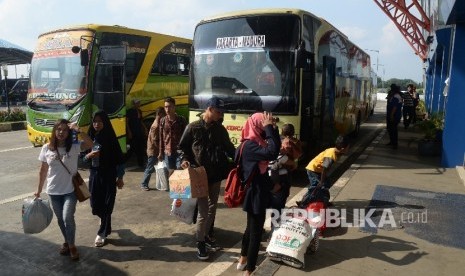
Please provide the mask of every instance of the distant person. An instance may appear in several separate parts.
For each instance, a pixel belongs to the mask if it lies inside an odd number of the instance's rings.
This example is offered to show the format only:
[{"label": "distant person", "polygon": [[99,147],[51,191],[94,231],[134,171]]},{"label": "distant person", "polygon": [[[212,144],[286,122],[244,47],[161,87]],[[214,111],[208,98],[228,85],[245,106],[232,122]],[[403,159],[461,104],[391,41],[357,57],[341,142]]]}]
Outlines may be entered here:
[{"label": "distant person", "polygon": [[409,127],[410,123],[415,121],[415,105],[414,100],[415,102],[415,96],[413,92],[413,84],[409,84],[407,87],[408,91],[404,93],[402,93],[403,101],[403,120],[404,128],[406,129]]},{"label": "distant person", "polygon": [[349,145],[347,137],[342,136],[338,136],[335,142],[335,146],[327,149],[323,151],[310,161],[306,168],[307,174],[309,181],[309,186],[307,192],[297,204],[300,208],[306,208],[311,203],[315,201],[322,201],[327,206],[332,204],[329,204],[330,195],[329,190],[332,186],[328,179],[327,174],[331,167],[338,159],[340,155],[344,154],[348,151]]},{"label": "distant person", "polygon": [[274,160],[278,157],[281,141],[272,114],[268,112],[255,113],[248,118],[242,130],[241,139],[241,144],[236,151],[236,156],[238,155],[243,144],[241,162],[241,173],[240,178],[244,181],[252,177],[250,186],[246,193],[243,205],[243,209],[247,214],[247,221],[245,230],[242,239],[241,251],[236,270],[245,270],[244,275],[250,275],[255,270],[266,216],[266,210],[270,205],[272,183],[268,171],[268,166],[270,161]]},{"label": "distant person", "polygon": [[231,142],[227,130],[222,124],[224,109],[224,102],[215,96],[208,100],[206,109],[200,119],[189,124],[181,138],[178,148],[180,152],[182,161],[181,166],[185,169],[191,166],[197,167],[204,166],[208,180],[208,196],[197,199],[198,210],[196,235],[197,243],[197,257],[201,260],[207,260],[209,256],[208,250],[215,251],[221,248],[216,243],[207,237],[208,233],[215,218],[218,199],[220,191],[221,181],[226,178],[230,168],[228,158],[234,158],[235,148]]},{"label": "distant person", "polygon": [[[72,260],[79,260],[79,254],[75,245],[75,240],[76,224],[74,219],[77,201],[72,180],[72,176],[77,172],[78,166],[78,159],[81,151],[87,150],[91,148],[93,143],[87,134],[81,133],[79,128],[76,124],[64,119],[56,120],[52,130],[50,141],[42,147],[41,151],[38,158],[41,163],[38,188],[34,195],[39,198],[45,182],[47,183],[46,188],[46,192],[48,195],[60,229],[64,239],[62,246],[58,252],[62,255],[70,255]],[[78,143],[73,143],[71,130],[81,134],[83,140]]]},{"label": "distant person", "polygon": [[176,106],[175,99],[171,97],[167,97],[164,101],[164,107],[166,114],[160,121],[160,139],[158,159],[160,161],[164,161],[167,167],[170,171],[171,174],[173,170],[182,168],[181,167],[179,155],[177,151],[180,140],[187,125],[187,120],[183,116],[176,114]]},{"label": "distant person", "polygon": [[[420,100],[419,95],[416,91],[416,86],[412,84],[410,84],[411,94],[413,99],[414,105],[414,109],[413,114],[412,123],[415,124],[417,120],[416,111],[416,109],[418,105]],[[409,87],[408,88],[409,90]]]},{"label": "distant person", "polygon": [[164,107],[158,107],[155,112],[155,119],[150,128],[147,140],[147,164],[144,173],[143,179],[141,183],[141,189],[146,191],[150,191],[149,184],[152,174],[155,170],[154,167],[158,162],[159,151],[160,141],[160,135],[159,137],[160,128],[159,128],[161,120],[166,114]]},{"label": "distant person", "polygon": [[89,129],[88,133],[93,142],[92,151],[86,154],[84,159],[91,161],[89,181],[89,189],[91,193],[90,203],[93,215],[100,217],[100,224],[94,244],[95,248],[104,246],[108,235],[112,233],[112,223],[111,218],[115,202],[117,187],[121,189],[124,184],[123,180],[124,172],[124,164],[123,155],[119,143],[108,116],[104,111],[101,110],[94,113],[92,119],[92,125]]},{"label": "distant person", "polygon": [[397,149],[398,145],[398,125],[401,119],[402,109],[402,98],[401,94],[400,87],[394,84],[391,84],[391,88],[388,94],[387,99],[387,107],[386,118],[387,128],[389,135],[390,140],[387,145],[392,147],[393,149]]},{"label": "distant person", "polygon": [[145,126],[142,120],[142,112],[140,108],[141,103],[139,99],[132,99],[133,107],[127,110],[127,135],[129,142],[130,147],[128,151],[126,157],[126,161],[131,157],[134,152],[137,158],[137,163],[139,167],[144,167],[146,157],[145,150],[146,139],[147,131]]}]

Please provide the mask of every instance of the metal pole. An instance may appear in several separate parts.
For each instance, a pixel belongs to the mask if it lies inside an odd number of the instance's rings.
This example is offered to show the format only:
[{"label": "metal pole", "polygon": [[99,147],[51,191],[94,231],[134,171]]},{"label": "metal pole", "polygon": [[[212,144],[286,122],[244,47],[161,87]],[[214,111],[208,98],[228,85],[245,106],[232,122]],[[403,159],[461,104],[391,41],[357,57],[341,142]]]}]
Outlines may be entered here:
[{"label": "metal pole", "polygon": [[10,113],[10,108],[9,95],[9,91],[6,89],[8,88],[7,85],[7,75],[5,75],[5,80],[4,78],[5,82],[4,84],[5,88],[5,92],[7,105],[7,111],[9,115]]},{"label": "metal pole", "polygon": [[8,88],[7,85],[8,67],[8,65],[6,64],[2,64],[1,68],[3,72],[4,76],[4,82],[5,80],[4,87],[4,92],[6,97],[7,107],[8,115],[10,112],[9,95],[8,96],[9,92],[7,89]]}]

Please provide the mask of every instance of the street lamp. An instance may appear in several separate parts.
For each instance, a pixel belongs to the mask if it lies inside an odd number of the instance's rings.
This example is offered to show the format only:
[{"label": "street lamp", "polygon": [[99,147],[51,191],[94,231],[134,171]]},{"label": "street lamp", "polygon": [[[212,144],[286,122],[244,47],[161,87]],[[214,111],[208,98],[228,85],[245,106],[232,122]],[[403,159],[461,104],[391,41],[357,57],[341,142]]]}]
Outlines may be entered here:
[{"label": "street lamp", "polygon": [[8,65],[6,64],[2,64],[1,67],[2,70],[4,75],[4,79],[5,83],[4,84],[4,88],[7,105],[7,109],[8,113],[10,113],[9,96],[9,94],[7,88],[8,88],[7,83],[8,69]]},{"label": "street lamp", "polygon": [[363,50],[375,52],[377,53],[376,62],[376,71],[377,75],[379,73],[378,70],[378,63],[379,63],[378,59],[380,51],[379,50],[365,49]]},{"label": "street lamp", "polygon": [[378,65],[383,67],[383,74],[381,78],[382,89],[384,89],[384,82],[383,81],[385,73],[385,66],[382,64],[378,64]]}]

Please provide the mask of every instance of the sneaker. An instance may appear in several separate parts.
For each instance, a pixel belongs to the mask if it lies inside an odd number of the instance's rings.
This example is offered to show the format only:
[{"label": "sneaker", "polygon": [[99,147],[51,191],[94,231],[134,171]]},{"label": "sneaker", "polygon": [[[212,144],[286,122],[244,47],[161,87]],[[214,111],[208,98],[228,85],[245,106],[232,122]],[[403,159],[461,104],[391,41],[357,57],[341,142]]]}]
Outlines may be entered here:
[{"label": "sneaker", "polygon": [[145,191],[149,191],[150,190],[148,186],[141,186],[141,189]]},{"label": "sneaker", "polygon": [[104,238],[99,235],[97,235],[95,240],[94,245],[96,247],[103,247],[105,243],[105,238]]},{"label": "sneaker", "polygon": [[207,250],[210,251],[215,252],[224,248],[220,247],[222,246],[217,245],[215,240],[210,239],[207,235],[205,238],[205,245]]},{"label": "sneaker", "polygon": [[204,242],[199,241],[198,243],[197,241],[197,255],[198,259],[202,260],[206,260],[210,257],[209,256],[208,252],[206,248],[206,243]]}]

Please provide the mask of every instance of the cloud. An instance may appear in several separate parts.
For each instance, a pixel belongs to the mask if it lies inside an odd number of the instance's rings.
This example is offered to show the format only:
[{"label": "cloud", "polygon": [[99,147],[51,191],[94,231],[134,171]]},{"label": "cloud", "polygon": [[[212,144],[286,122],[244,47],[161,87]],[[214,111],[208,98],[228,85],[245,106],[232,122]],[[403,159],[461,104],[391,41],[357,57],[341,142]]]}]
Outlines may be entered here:
[{"label": "cloud", "polygon": [[340,31],[347,35],[350,41],[360,41],[366,39],[368,34],[367,30],[359,27],[353,26],[346,26],[341,28],[340,27]]}]

